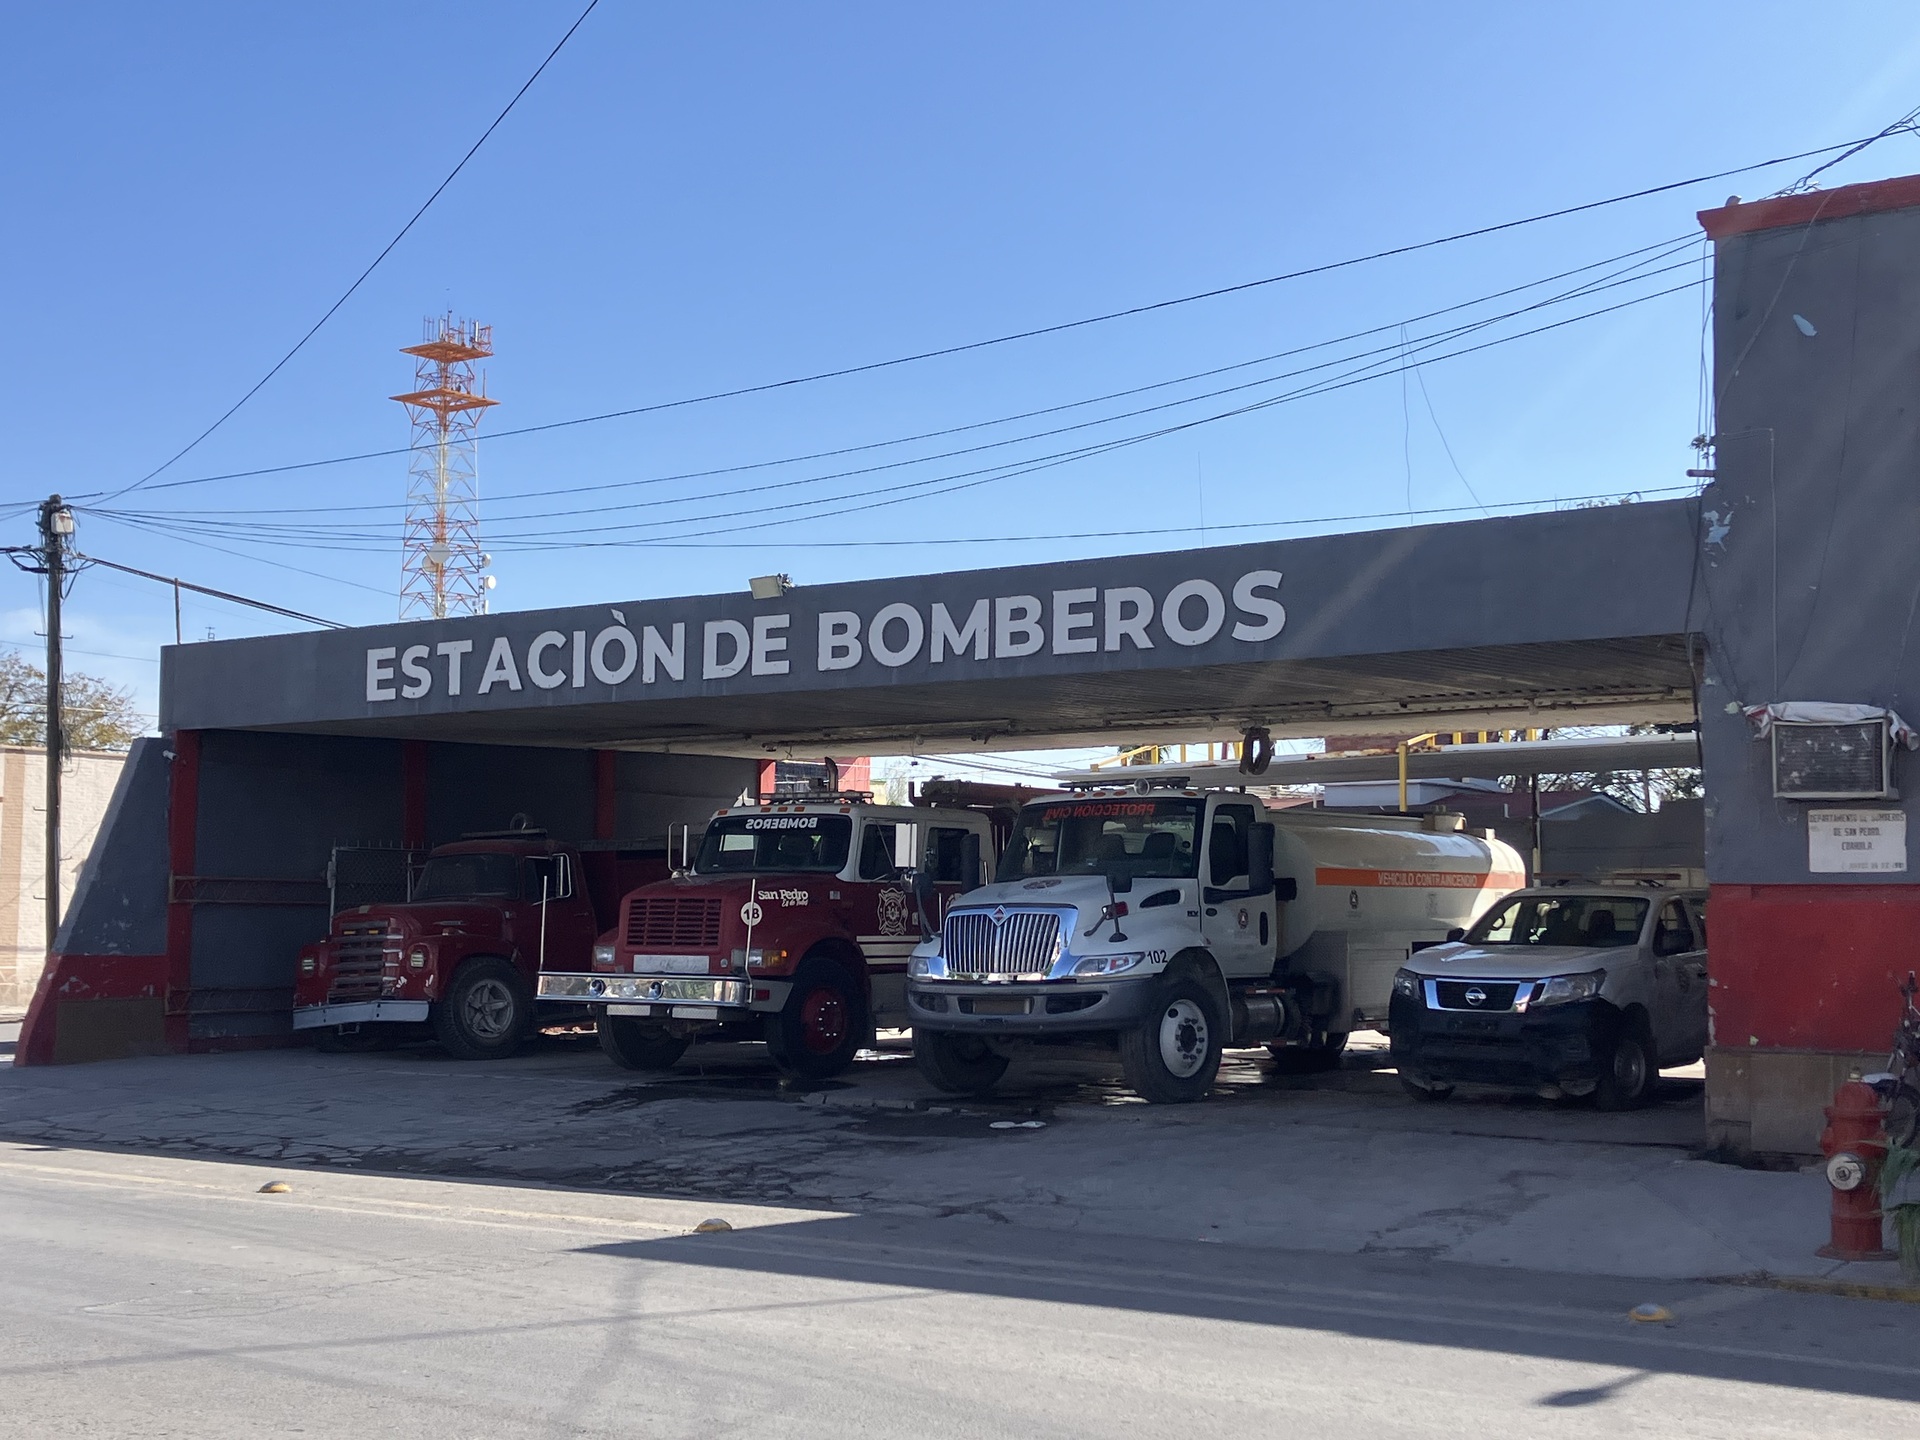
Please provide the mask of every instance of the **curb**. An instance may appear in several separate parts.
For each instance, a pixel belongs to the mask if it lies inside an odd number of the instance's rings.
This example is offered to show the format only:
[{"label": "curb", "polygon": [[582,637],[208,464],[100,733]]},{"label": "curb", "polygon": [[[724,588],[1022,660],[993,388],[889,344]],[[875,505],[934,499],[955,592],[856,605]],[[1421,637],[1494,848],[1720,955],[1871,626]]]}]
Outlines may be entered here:
[{"label": "curb", "polygon": [[1920,1304],[1920,1283],[1884,1283],[1813,1277],[1794,1277],[1760,1274],[1733,1279],[1728,1283],[1800,1293],[1830,1295],[1859,1299],[1914,1304]]}]

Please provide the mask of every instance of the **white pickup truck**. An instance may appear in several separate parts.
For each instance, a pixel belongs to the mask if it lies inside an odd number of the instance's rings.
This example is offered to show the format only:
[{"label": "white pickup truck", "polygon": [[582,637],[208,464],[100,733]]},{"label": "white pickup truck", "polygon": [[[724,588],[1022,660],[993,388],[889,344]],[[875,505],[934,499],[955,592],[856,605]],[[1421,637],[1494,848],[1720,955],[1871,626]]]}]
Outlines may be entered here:
[{"label": "white pickup truck", "polygon": [[1706,891],[1675,891],[1641,885],[1528,889],[1509,895],[1448,943],[1419,950],[1395,977],[1390,1026],[1392,1051],[1404,1088],[1420,1099],[1445,1099],[1460,1081],[1534,1090],[1551,1097],[1592,1095],[1601,1108],[1624,1109],[1646,1101],[1661,1069],[1700,1060],[1708,1037]]},{"label": "white pickup truck", "polygon": [[1308,810],[1269,811],[1258,798],[1239,790],[1198,788],[1162,776],[1128,789],[1103,776],[1022,808],[991,884],[960,897],[946,913],[938,935],[916,947],[909,962],[907,999],[917,1062],[930,1083],[948,1093],[982,1093],[999,1081],[1017,1044],[1067,1035],[1116,1044],[1130,1085],[1151,1102],[1191,1101],[1208,1092],[1225,1046],[1268,1044],[1278,1055],[1331,1064],[1353,1029],[1385,1027],[1394,974],[1419,944],[1438,942],[1525,880],[1519,856],[1497,840],[1460,831],[1455,817],[1359,817]]}]

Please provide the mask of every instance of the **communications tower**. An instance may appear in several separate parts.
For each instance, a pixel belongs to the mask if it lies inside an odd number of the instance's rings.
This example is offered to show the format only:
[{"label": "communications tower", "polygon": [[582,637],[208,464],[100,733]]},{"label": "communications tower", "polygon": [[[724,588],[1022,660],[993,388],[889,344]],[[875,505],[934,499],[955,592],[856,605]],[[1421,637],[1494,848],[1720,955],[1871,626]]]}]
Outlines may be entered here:
[{"label": "communications tower", "polygon": [[416,358],[416,390],[391,397],[406,407],[413,429],[399,609],[401,619],[485,613],[492,577],[483,573],[488,561],[479,544],[476,429],[484,410],[498,403],[485,395],[484,373],[476,390],[473,363],[492,356],[491,328],[449,315],[425,321],[425,342],[401,350]]}]

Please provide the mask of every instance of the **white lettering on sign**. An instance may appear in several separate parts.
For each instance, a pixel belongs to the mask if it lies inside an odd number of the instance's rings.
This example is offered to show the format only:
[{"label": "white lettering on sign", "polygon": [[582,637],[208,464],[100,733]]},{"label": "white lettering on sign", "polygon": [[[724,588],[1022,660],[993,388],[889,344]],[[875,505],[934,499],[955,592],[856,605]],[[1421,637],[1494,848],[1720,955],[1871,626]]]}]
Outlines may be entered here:
[{"label": "white lettering on sign", "polygon": [[1907,870],[1906,815],[1900,810],[1878,809],[1870,810],[1811,810],[1807,813],[1809,866],[1810,873],[1876,873],[1903,872]]},{"label": "white lettering on sign", "polygon": [[780,816],[755,816],[746,818],[743,828],[747,831],[810,830],[818,828],[818,817],[811,815],[784,815]]},{"label": "white lettering on sign", "polygon": [[[1159,592],[1138,585],[1088,586],[956,601],[893,601],[866,609],[820,611],[812,667],[817,675],[873,666],[897,671],[1046,656],[1070,656],[1152,650],[1164,642],[1189,649],[1225,641],[1257,645],[1275,640],[1287,628],[1287,610],[1278,597],[1283,572],[1258,568],[1231,580],[1190,577]],[[807,666],[809,657],[790,641],[791,613],[632,625],[617,608],[609,625],[540,632],[367,648],[364,692],[367,703],[488,695],[492,690],[624,688],[688,681],[688,629],[699,631],[699,680],[786,676]],[[471,665],[486,656],[475,685]]]}]

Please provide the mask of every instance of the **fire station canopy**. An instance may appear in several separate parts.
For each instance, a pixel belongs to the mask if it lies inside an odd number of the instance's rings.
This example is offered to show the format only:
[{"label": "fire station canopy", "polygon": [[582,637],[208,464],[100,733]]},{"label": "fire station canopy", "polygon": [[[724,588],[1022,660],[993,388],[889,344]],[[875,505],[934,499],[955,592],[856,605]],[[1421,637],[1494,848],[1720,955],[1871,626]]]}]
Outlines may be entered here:
[{"label": "fire station canopy", "polygon": [[1694,580],[1700,534],[1698,501],[1680,499],[1194,550],[797,588],[770,601],[740,593],[649,600],[171,646],[163,650],[161,728],[273,730],[435,740],[767,756],[900,748],[955,750],[1228,737],[1252,725],[1283,735],[1370,734],[1693,719],[1695,674],[1711,593]]}]

